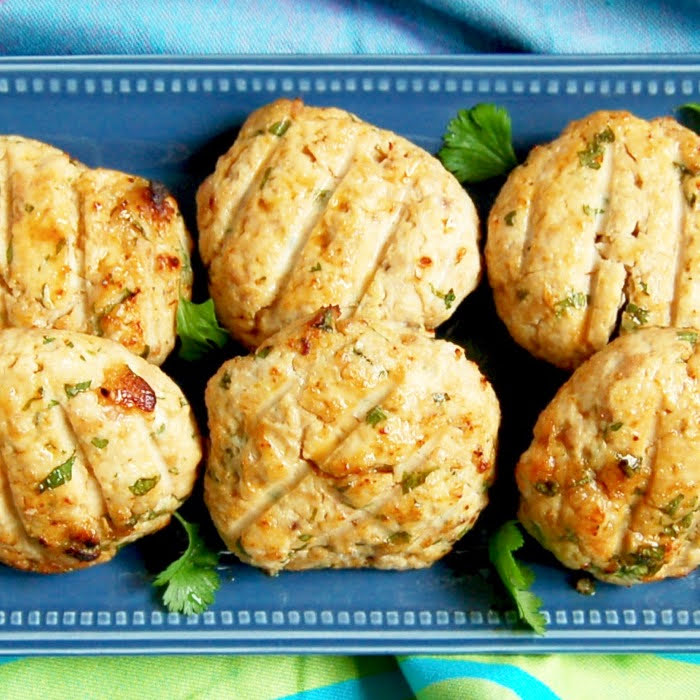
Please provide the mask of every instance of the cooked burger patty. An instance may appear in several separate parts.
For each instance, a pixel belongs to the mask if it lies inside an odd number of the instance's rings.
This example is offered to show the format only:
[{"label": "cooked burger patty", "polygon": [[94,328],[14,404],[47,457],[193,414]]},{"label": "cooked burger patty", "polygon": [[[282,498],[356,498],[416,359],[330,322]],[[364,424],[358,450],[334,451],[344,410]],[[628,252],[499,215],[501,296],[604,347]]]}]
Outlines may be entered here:
[{"label": "cooked burger patty", "polygon": [[515,340],[534,354],[566,369],[575,367],[608,342],[611,336],[647,326],[700,327],[700,137],[668,117],[646,122],[625,112],[598,112],[568,126],[559,138],[547,145],[533,149],[525,164],[515,169],[500,192],[489,218],[486,260],[497,309]]},{"label": "cooked burger patty", "polygon": [[454,177],[432,156],[394,133],[376,128],[339,109],[308,107],[298,101],[279,100],[250,114],[232,148],[218,160],[215,172],[202,184],[197,196],[200,252],[210,275],[210,290],[223,325],[249,346],[255,346],[290,322],[312,313],[322,305],[337,304],[360,316],[388,318],[433,328],[448,318],[479,280],[478,223],[474,205]]},{"label": "cooked burger patty", "polygon": [[283,568],[365,567],[401,569],[427,566],[449,551],[453,543],[472,526],[487,501],[487,489],[492,479],[500,407],[491,386],[457,346],[395,323],[361,320],[339,320],[339,309],[330,307],[270,338],[256,354],[227,361],[209,382],[206,390],[211,446],[205,478],[205,501],[225,544],[243,560],[274,573]]},{"label": "cooked burger patty", "polygon": [[519,516],[526,529],[568,567],[587,570],[600,579],[621,585],[689,574],[700,562],[700,336],[699,330],[647,329],[617,339],[580,367],[537,420],[532,446],[523,454],[515,473],[522,498]]},{"label": "cooked burger patty", "polygon": [[161,186],[135,176],[104,169],[91,170],[48,144],[16,136],[0,136],[0,327],[33,327],[69,329],[112,338],[155,364],[161,364],[174,345],[176,312],[179,294],[189,298],[192,290],[189,257],[191,242],[176,203]]},{"label": "cooked burger patty", "polygon": [[115,555],[119,546],[167,525],[170,515],[191,492],[201,455],[200,441],[190,408],[179,388],[157,368],[110,340],[68,331],[50,330],[7,329],[0,333],[0,561],[18,568],[47,573],[65,571],[105,561]]}]

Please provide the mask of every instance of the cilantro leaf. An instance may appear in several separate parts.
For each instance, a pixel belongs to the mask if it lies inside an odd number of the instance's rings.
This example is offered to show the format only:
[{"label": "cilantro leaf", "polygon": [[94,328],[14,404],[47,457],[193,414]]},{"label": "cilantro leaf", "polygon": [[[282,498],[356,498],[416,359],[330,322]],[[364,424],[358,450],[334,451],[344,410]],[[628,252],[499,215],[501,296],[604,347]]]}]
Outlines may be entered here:
[{"label": "cilantro leaf", "polygon": [[181,557],[173,562],[157,576],[152,585],[158,587],[166,586],[162,599],[169,611],[182,613],[188,615],[202,613],[214,601],[215,591],[220,587],[220,580],[215,568],[218,563],[218,555],[207,548],[205,543],[198,534],[198,525],[187,522],[177,511],[174,515],[186,531],[188,538],[188,547]]},{"label": "cilantro leaf", "polygon": [[515,602],[520,619],[530,626],[538,634],[545,634],[545,619],[540,610],[542,603],[541,599],[528,590],[534,581],[534,574],[529,568],[522,565],[514,558],[513,552],[518,549],[525,543],[521,532],[515,520],[511,520],[504,523],[491,537],[489,541],[489,559],[496,569],[505,587]]},{"label": "cilantro leaf", "polygon": [[220,348],[224,346],[229,338],[228,332],[219,325],[215,313],[214,304],[211,298],[200,304],[194,303],[180,296],[177,313],[177,333],[181,341],[179,356],[183,359],[190,361],[199,359],[215,346]]},{"label": "cilantro leaf", "polygon": [[380,422],[387,419],[387,415],[379,405],[375,406],[366,414],[365,419],[367,423],[374,427]]},{"label": "cilantro leaf", "polygon": [[489,103],[481,103],[468,110],[459,110],[457,116],[448,123],[446,132],[443,138],[445,144],[437,155],[443,164],[461,182],[478,182],[508,172],[518,163],[512,146],[510,117],[506,110]]},{"label": "cilantro leaf", "polygon": [[56,488],[72,480],[72,468],[76,458],[75,451],[66,461],[52,470],[38,485],[37,489],[40,494],[47,490]]}]

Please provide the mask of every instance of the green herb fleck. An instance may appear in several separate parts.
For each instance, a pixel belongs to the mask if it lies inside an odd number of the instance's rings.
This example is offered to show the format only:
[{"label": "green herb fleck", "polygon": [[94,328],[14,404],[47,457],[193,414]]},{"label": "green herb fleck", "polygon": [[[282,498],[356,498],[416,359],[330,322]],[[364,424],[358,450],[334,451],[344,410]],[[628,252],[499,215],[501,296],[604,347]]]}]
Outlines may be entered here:
[{"label": "green herb fleck", "polygon": [[504,220],[507,226],[513,226],[514,224],[514,219],[516,215],[516,210],[512,210],[505,215]]},{"label": "green herb fleck", "polygon": [[516,605],[519,618],[528,625],[538,634],[544,634],[546,622],[540,610],[542,603],[541,599],[528,590],[534,581],[534,575],[529,568],[519,563],[512,554],[524,545],[524,540],[516,521],[511,520],[504,523],[489,539],[489,557],[506,589],[512,598]]},{"label": "green herb fleck", "polygon": [[592,207],[585,203],[582,207],[583,213],[588,216],[593,216],[604,213],[606,209]]},{"label": "green herb fleck", "polygon": [[529,291],[527,290],[521,289],[517,289],[516,292],[516,297],[518,301],[522,301],[526,299],[529,295]]},{"label": "green herb fleck", "polygon": [[61,238],[58,242],[56,246],[55,253],[55,255],[58,255],[65,246],[66,244],[66,240],[65,238]]},{"label": "green herb fleck", "polygon": [[560,492],[560,485],[556,481],[550,480],[542,480],[535,483],[534,487],[537,492],[547,497],[552,497],[556,495]]},{"label": "green herb fleck", "polygon": [[140,496],[145,494],[152,490],[158,482],[160,477],[156,475],[152,477],[144,477],[137,479],[134,483],[129,486],[129,490],[136,496]]},{"label": "green herb fleck", "polygon": [[565,530],[565,534],[559,539],[574,543],[579,543],[579,537],[571,528],[567,527]]},{"label": "green herb fleck", "polygon": [[215,592],[221,586],[216,567],[218,563],[218,555],[209,549],[199,535],[197,525],[189,523],[176,512],[175,517],[182,525],[188,535],[188,547],[180,558],[173,562],[155,578],[153,585],[157,587],[166,586],[163,596],[163,602],[169,611],[182,613],[186,615],[202,613],[214,602]]},{"label": "green herb fleck", "polygon": [[103,449],[109,444],[109,440],[105,438],[96,437],[91,440],[91,444],[98,449]]},{"label": "green herb fleck", "polygon": [[13,248],[11,240],[10,242],[7,246],[6,252],[6,256],[7,264],[9,265],[12,263],[13,259]]},{"label": "green herb fleck", "polygon": [[575,488],[589,484],[592,480],[591,475],[587,474],[582,477],[571,482],[571,488]]},{"label": "green herb fleck", "polygon": [[640,286],[644,294],[649,295],[648,287],[647,283],[642,281],[641,283],[640,281]]},{"label": "green herb fleck", "polygon": [[64,384],[64,389],[67,396],[69,398],[75,397],[78,394],[86,391],[90,389],[91,383],[91,379],[86,381],[73,384]]},{"label": "green herb fleck", "polygon": [[582,292],[576,292],[572,291],[568,296],[554,303],[555,315],[556,318],[560,318],[570,309],[582,309],[586,307],[588,303],[588,296]]},{"label": "green herb fleck", "polygon": [[682,330],[677,332],[678,339],[688,342],[693,345],[697,343],[698,336],[697,332],[693,331],[686,330]]},{"label": "green herb fleck", "polygon": [[181,344],[178,355],[183,359],[189,361],[198,360],[214,347],[222,348],[230,338],[228,332],[219,325],[216,317],[213,300],[209,299],[201,304],[194,303],[180,296],[177,313],[177,331]]},{"label": "green herb fleck", "polygon": [[270,353],[272,349],[272,346],[267,346],[262,348],[255,353],[255,357],[259,359],[265,359]]},{"label": "green herb fleck", "polygon": [[395,545],[406,544],[410,542],[411,538],[408,532],[404,531],[398,531],[391,534],[387,539],[388,542]]},{"label": "green herb fleck", "polygon": [[285,134],[291,125],[291,120],[286,118],[282,120],[274,123],[268,128],[268,132],[276,136],[281,137]]},{"label": "green herb fleck", "polygon": [[59,403],[57,400],[53,399],[48,403],[47,408],[51,408],[59,404]]},{"label": "green herb fleck", "polygon": [[374,427],[380,422],[387,419],[387,415],[380,406],[374,406],[366,415],[365,419],[367,423]]},{"label": "green herb fleck", "polygon": [[115,301],[105,306],[102,310],[98,312],[98,316],[100,320],[106,316],[110,314],[119,306],[127,300],[136,295],[134,292],[127,288],[127,289],[122,290],[120,294]]},{"label": "green herb fleck", "polygon": [[24,209],[26,213],[30,213],[34,211],[35,207],[30,203],[25,203],[24,208]]},{"label": "green herb fleck", "polygon": [[308,270],[311,272],[316,272],[321,270],[322,268],[321,264],[322,263],[318,262]]},{"label": "green herb fleck", "polygon": [[331,332],[335,330],[334,322],[335,318],[333,308],[329,306],[324,309],[318,321],[313,324],[313,326],[327,332]]},{"label": "green herb fleck", "polygon": [[187,287],[191,286],[192,282],[193,271],[192,270],[190,254],[181,243],[179,243],[180,255],[182,264],[180,278],[181,285]]},{"label": "green herb fleck", "polygon": [[614,134],[609,126],[594,136],[593,139],[584,150],[578,152],[579,161],[580,165],[594,169],[600,169],[604,155],[604,144],[614,142],[615,138]]},{"label": "green herb fleck", "polygon": [[312,535],[310,534],[303,534],[299,536],[298,539],[303,542],[307,542],[312,539]]},{"label": "green herb fleck", "polygon": [[481,103],[468,110],[459,110],[457,116],[448,123],[446,132],[443,138],[444,144],[438,155],[446,169],[453,173],[460,182],[477,182],[506,173],[515,166],[517,162],[512,144],[510,116],[506,110],[490,103]]},{"label": "green herb fleck", "polygon": [[456,299],[456,297],[452,288],[446,293],[441,292],[441,291],[436,289],[431,283],[430,287],[433,294],[444,301],[445,308],[449,310]]},{"label": "green herb fleck", "polygon": [[405,494],[417,487],[423,484],[428,476],[433,470],[426,470],[424,471],[416,471],[405,474],[401,481],[402,492]]},{"label": "green herb fleck", "polygon": [[603,435],[606,436],[611,432],[616,432],[620,430],[623,426],[623,422],[618,421],[608,425],[604,427],[603,431]]},{"label": "green herb fleck", "polygon": [[323,189],[318,192],[315,197],[316,201],[322,204],[326,202],[329,198],[331,194],[331,191],[327,189]]},{"label": "green herb fleck", "polygon": [[48,344],[54,341],[57,338],[48,336],[43,336],[43,344]]},{"label": "green herb fleck", "polygon": [[272,167],[267,167],[263,174],[263,175],[260,182],[259,189],[263,189],[269,179],[270,176],[272,172]]},{"label": "green herb fleck", "polygon": [[76,458],[75,451],[66,461],[52,470],[38,485],[38,492],[42,493],[47,490],[54,489],[64,484],[72,479],[72,468]]},{"label": "green herb fleck", "polygon": [[671,517],[675,516],[677,510],[684,498],[684,494],[679,494],[673,499],[665,506],[660,510]]},{"label": "green herb fleck", "polygon": [[170,511],[167,509],[156,510],[148,509],[146,520],[149,521],[156,519],[165,515],[170,515]]},{"label": "green herb fleck", "polygon": [[622,328],[627,331],[636,330],[643,326],[647,323],[649,316],[649,310],[643,307],[641,307],[629,301],[623,313],[625,317],[622,323]]},{"label": "green herb fleck", "polygon": [[620,566],[614,575],[624,578],[628,578],[637,580],[654,575],[660,569],[663,564],[665,555],[665,548],[653,545],[649,545],[640,548],[637,552],[631,553],[618,559]]},{"label": "green herb fleck", "polygon": [[663,528],[663,534],[672,537],[676,537],[687,529],[691,524],[693,517],[693,513],[689,512],[677,522],[671,524]]}]

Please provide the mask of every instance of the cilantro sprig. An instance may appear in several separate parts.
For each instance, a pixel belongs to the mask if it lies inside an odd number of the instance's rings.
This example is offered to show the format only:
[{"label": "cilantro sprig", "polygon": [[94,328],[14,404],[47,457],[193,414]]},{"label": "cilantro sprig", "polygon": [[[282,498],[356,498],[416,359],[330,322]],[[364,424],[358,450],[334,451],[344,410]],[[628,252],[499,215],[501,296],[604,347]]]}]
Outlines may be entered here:
[{"label": "cilantro sprig", "polygon": [[180,296],[177,313],[177,333],[181,342],[179,357],[189,361],[198,360],[214,347],[223,347],[229,339],[229,333],[219,325],[216,317],[213,300],[211,298],[204,302],[199,304],[190,301]]},{"label": "cilantro sprig", "polygon": [[443,164],[461,182],[478,182],[510,171],[517,163],[512,143],[510,116],[505,109],[489,103],[481,103],[470,109],[459,110],[457,116],[448,123],[446,132],[443,137],[444,145],[437,155]]},{"label": "cilantro sprig", "polygon": [[215,568],[218,563],[218,555],[208,548],[198,533],[198,526],[185,520],[179,513],[175,512],[174,515],[186,531],[188,538],[188,546],[185,552],[155,578],[153,585],[158,588],[166,586],[161,599],[170,612],[176,612],[188,615],[201,613],[214,602],[215,593],[220,586],[219,576]]},{"label": "cilantro sprig", "polygon": [[523,546],[524,540],[516,521],[511,520],[504,523],[491,537],[489,541],[489,558],[499,575],[506,589],[516,604],[519,617],[538,634],[544,634],[546,622],[540,610],[542,603],[541,599],[528,590],[534,581],[534,575],[531,569],[522,565],[514,557],[512,553]]}]

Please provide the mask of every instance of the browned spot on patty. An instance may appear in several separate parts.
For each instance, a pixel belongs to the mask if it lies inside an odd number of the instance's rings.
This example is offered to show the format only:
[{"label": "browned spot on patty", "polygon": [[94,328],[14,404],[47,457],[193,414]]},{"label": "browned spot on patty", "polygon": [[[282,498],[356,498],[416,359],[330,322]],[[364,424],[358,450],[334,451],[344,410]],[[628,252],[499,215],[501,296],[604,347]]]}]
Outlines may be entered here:
[{"label": "browned spot on patty", "polygon": [[159,254],[156,258],[156,267],[159,271],[168,269],[175,270],[179,268],[180,264],[180,260],[176,255],[171,255]]},{"label": "browned spot on patty", "polygon": [[156,398],[155,393],[148,383],[141,377],[133,372],[126,364],[111,368],[106,372],[104,381],[98,390],[103,401],[127,408],[135,408],[144,412],[153,412],[156,404]]}]

